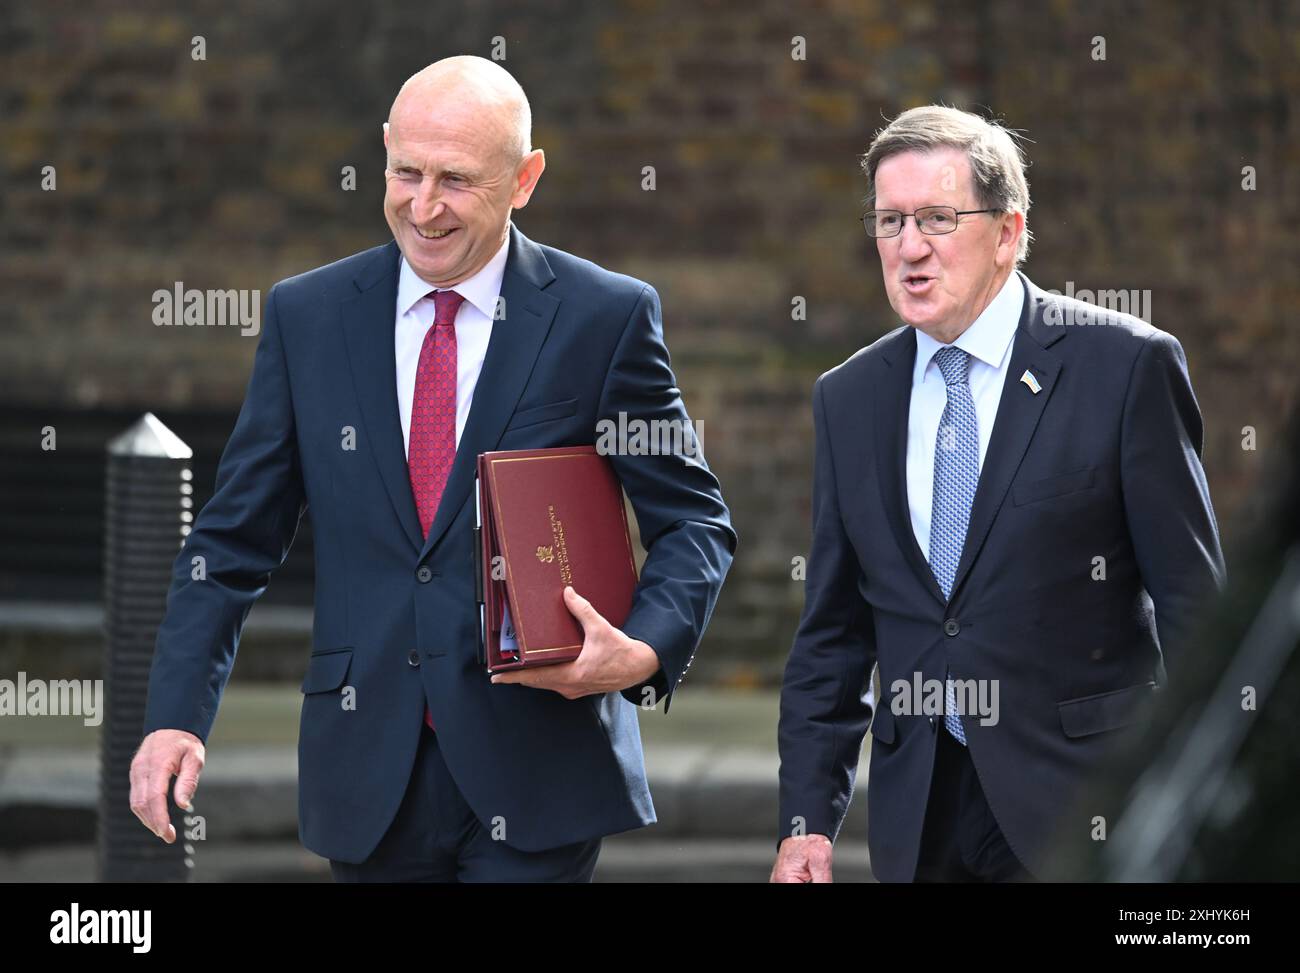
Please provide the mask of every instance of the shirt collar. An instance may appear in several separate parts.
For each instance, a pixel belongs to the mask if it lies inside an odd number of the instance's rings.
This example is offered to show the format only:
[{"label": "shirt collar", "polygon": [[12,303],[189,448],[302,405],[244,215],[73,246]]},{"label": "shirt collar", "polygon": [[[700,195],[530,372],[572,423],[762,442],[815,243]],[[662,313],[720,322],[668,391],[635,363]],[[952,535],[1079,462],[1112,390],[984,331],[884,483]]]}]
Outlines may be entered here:
[{"label": "shirt collar", "polygon": [[[1024,300],[1024,290],[1017,273],[1013,271],[993,299],[975,320],[952,344],[996,369],[1000,367],[1018,327]],[[935,353],[945,346],[924,332],[916,330],[917,353],[912,384],[918,384],[924,380],[928,366]]]},{"label": "shirt collar", "polygon": [[[496,303],[500,294],[509,248],[510,235],[508,231],[506,237],[498,250],[477,273],[452,287],[461,296],[490,320],[494,319]],[[405,315],[422,299],[428,296],[435,287],[419,277],[402,255],[400,262],[397,308],[398,316]]]}]

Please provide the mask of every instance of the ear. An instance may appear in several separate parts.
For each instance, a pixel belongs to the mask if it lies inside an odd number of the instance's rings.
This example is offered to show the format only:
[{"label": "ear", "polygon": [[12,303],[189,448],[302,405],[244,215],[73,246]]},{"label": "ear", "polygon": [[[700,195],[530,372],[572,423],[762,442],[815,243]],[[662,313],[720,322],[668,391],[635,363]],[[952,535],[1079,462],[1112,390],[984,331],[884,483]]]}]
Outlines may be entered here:
[{"label": "ear", "polygon": [[386,150],[389,144],[389,122],[384,122],[382,126],[383,134],[383,143]]},{"label": "ear", "polygon": [[1014,266],[1019,241],[1024,231],[1025,221],[1024,214],[1018,212],[1009,214],[1005,213],[998,217],[1001,221],[999,231],[995,262],[999,266]]},{"label": "ear", "polygon": [[516,168],[514,192],[511,199],[511,206],[515,209],[520,209],[527,205],[545,167],[544,152],[540,149],[535,149],[524,157]]}]

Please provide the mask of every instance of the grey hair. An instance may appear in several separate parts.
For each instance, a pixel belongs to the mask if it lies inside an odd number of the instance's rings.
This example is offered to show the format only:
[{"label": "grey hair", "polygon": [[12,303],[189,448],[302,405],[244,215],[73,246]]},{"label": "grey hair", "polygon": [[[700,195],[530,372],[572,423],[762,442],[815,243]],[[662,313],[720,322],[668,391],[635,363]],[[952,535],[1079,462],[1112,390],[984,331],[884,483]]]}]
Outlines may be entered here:
[{"label": "grey hair", "polygon": [[1033,238],[1026,222],[1031,203],[1025,171],[1028,165],[1016,138],[1023,137],[999,123],[969,112],[941,105],[927,105],[905,111],[876,133],[868,150],[861,158],[861,165],[867,180],[868,190],[865,202],[870,208],[875,202],[875,177],[878,166],[886,158],[904,152],[927,152],[942,148],[952,148],[964,151],[969,159],[975,193],[981,207],[1025,215],[1026,223],[1017,246],[1016,267],[1020,266],[1026,257]]}]

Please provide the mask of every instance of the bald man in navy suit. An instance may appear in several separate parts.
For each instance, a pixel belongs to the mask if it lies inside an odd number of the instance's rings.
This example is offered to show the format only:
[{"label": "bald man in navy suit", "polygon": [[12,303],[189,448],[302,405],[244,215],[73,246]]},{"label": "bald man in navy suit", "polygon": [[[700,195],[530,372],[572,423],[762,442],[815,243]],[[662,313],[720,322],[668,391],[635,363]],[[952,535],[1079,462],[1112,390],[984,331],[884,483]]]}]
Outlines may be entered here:
[{"label": "bald man in navy suit", "polygon": [[[216,488],[179,555],[152,668],[143,743],[132,765],[132,807],[148,828],[171,842],[166,797],[172,774],[177,805],[189,805],[247,612],[285,556],[303,511],[310,506],[316,547],[316,611],[303,693],[299,751],[300,835],[305,846],[328,859],[338,881],[589,881],[604,837],[657,820],[644,770],[637,707],[668,706],[706,628],[737,543],[718,484],[702,455],[670,366],[655,289],[523,236],[510,217],[530,199],[544,168],[544,154],[530,145],[530,113],[522,89],[500,66],[480,58],[456,57],[433,64],[403,85],[383,129],[387,156],[385,210],[394,241],[277,284],[272,290],[245,403],[220,463]],[[570,587],[562,597],[585,631],[581,656],[570,663],[489,676],[479,662],[473,543],[475,458],[485,451],[596,444],[598,429],[669,422],[683,454],[616,448],[609,457],[634,509],[646,557],[628,618],[616,627]],[[206,579],[190,575],[196,556],[206,558]],[[341,448],[350,429],[356,448]]]}]

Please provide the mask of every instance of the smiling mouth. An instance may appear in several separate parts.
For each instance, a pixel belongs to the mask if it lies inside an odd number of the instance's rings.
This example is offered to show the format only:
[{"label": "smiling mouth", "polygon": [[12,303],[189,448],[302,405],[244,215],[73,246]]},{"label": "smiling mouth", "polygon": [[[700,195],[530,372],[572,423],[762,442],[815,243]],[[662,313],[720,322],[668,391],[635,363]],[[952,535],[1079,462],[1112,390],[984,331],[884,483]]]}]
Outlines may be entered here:
[{"label": "smiling mouth", "polygon": [[422,231],[419,227],[412,224],[417,234],[425,239],[432,240],[442,239],[454,232],[457,228],[434,230],[427,232]]}]

